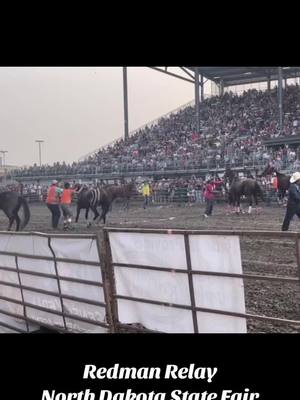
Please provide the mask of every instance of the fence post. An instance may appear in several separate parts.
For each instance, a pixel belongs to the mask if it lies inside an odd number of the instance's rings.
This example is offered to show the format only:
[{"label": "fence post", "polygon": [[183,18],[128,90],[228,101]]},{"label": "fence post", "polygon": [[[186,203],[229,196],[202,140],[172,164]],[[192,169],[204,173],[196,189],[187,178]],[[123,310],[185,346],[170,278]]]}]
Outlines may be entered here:
[{"label": "fence post", "polygon": [[112,259],[109,241],[108,232],[104,229],[96,233],[96,238],[102,274],[104,294],[106,305],[108,323],[110,327],[111,332],[113,333],[117,332],[118,328],[117,329],[118,315],[117,304],[115,296],[116,294],[116,290],[115,281],[112,263]]}]

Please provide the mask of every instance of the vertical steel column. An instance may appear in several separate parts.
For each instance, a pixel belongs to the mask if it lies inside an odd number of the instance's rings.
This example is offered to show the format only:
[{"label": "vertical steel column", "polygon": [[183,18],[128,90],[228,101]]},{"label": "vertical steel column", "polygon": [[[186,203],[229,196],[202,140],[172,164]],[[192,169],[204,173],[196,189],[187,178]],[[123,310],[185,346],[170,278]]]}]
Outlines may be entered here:
[{"label": "vertical steel column", "polygon": [[283,123],[283,114],[282,95],[282,67],[278,67],[278,99],[279,117],[279,125],[280,133],[282,133]]},{"label": "vertical steel column", "polygon": [[128,102],[127,83],[127,67],[123,67],[123,85],[124,103],[124,137],[125,141],[127,140],[129,136],[128,123]]},{"label": "vertical steel column", "polygon": [[223,80],[220,80],[219,91],[219,95],[222,96],[223,96],[224,92],[224,84]]},{"label": "vertical steel column", "polygon": [[270,91],[271,89],[271,82],[270,75],[268,75],[267,80],[267,90]]},{"label": "vertical steel column", "polygon": [[203,75],[201,75],[200,86],[201,84],[200,91],[200,99],[202,103],[204,100],[204,82]]},{"label": "vertical steel column", "polygon": [[199,71],[198,67],[195,67],[195,105],[196,123],[196,131],[198,135],[200,132],[200,119],[199,100]]}]

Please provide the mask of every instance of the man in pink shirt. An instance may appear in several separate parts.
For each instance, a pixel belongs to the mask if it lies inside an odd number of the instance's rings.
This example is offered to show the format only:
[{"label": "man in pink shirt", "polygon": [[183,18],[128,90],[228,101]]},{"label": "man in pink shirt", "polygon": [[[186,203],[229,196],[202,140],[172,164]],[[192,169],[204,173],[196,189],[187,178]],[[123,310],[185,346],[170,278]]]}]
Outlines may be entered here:
[{"label": "man in pink shirt", "polygon": [[217,181],[213,181],[212,179],[208,179],[206,182],[205,188],[204,195],[206,206],[205,212],[204,214],[204,218],[208,218],[207,217],[212,215],[213,206],[215,197],[213,192],[217,186],[223,184],[223,180]]}]

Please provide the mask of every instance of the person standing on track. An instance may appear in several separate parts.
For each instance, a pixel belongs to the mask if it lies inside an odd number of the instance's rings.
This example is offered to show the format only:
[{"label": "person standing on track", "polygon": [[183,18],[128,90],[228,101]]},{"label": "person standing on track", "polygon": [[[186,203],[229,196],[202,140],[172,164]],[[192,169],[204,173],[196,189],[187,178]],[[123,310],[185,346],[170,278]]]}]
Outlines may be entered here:
[{"label": "person standing on track", "polygon": [[290,184],[288,192],[288,199],[285,218],[284,219],[281,230],[283,231],[287,231],[289,229],[289,225],[294,215],[296,214],[300,220],[300,172],[296,172],[291,176],[290,180]]},{"label": "person standing on track", "polygon": [[213,181],[212,179],[208,179],[206,182],[204,194],[205,204],[206,202],[206,207],[204,215],[204,218],[208,218],[207,217],[212,215],[213,208],[214,202],[215,197],[213,191],[215,190],[216,186],[223,184],[223,180],[217,181]]},{"label": "person standing on track", "polygon": [[144,198],[143,208],[146,209],[146,207],[148,204],[150,193],[150,187],[148,181],[144,181],[142,188],[142,194]]},{"label": "person standing on track", "polygon": [[56,185],[58,185],[58,181],[57,180],[53,180],[51,185],[48,190],[47,195],[46,202],[47,206],[50,211],[52,215],[52,228],[56,229],[58,225],[61,214],[59,205],[60,199],[60,195],[62,194],[63,190]]},{"label": "person standing on track", "polygon": [[64,185],[64,188],[61,197],[60,201],[61,207],[63,213],[64,221],[64,230],[69,229],[71,229],[72,216],[73,216],[71,209],[72,196],[75,190],[70,188],[70,185],[67,181]]}]

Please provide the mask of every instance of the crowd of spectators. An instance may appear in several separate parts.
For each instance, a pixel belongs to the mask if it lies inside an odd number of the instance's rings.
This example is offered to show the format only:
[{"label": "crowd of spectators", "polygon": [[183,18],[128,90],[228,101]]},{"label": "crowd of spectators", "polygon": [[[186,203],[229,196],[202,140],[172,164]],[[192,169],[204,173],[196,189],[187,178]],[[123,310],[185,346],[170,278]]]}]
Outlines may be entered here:
[{"label": "crowd of spectators", "polygon": [[269,149],[263,145],[263,140],[283,136],[300,135],[300,89],[298,85],[290,85],[283,90],[283,100],[284,122],[282,131],[279,130],[277,88],[267,91],[249,90],[240,95],[228,92],[221,96],[214,96],[203,101],[200,105],[200,134],[196,134],[195,108],[190,106],[161,119],[155,124],[138,131],[126,141],[120,139],[114,145],[101,149],[81,162],[74,162],[70,165],[63,163],[56,163],[52,166],[45,165],[41,167],[36,165],[12,172],[15,177],[28,176],[66,176],[70,175],[140,171],[174,170],[221,167],[228,163],[232,166],[265,164],[272,160],[284,164],[299,162],[300,157],[300,147],[294,148],[285,147],[279,150]]},{"label": "crowd of spectators", "polygon": [[[204,203],[205,180],[194,175],[189,178],[176,178],[168,179],[164,178],[157,180],[149,180],[150,191],[149,202],[153,204],[161,204],[173,202],[178,203],[186,203],[190,205]],[[6,190],[15,191],[21,194],[30,201],[35,202],[45,201],[49,185],[42,184],[38,181],[31,184],[21,184],[23,183],[11,184],[0,187],[1,191]],[[273,187],[272,176],[268,176],[258,179],[264,191],[270,191]],[[223,186],[216,188],[216,198],[225,199],[225,187]],[[98,186],[105,186],[110,182],[104,181],[98,183],[90,181],[85,184],[91,188]],[[142,179],[139,184],[137,182],[137,187],[141,200],[142,186]],[[216,180],[220,179],[220,175],[207,175]],[[118,185],[125,182],[115,180],[115,184]],[[248,178],[248,173],[244,170],[243,176]],[[63,187],[64,183],[64,179],[58,184]],[[70,182],[71,187],[75,185],[75,181]]]}]

